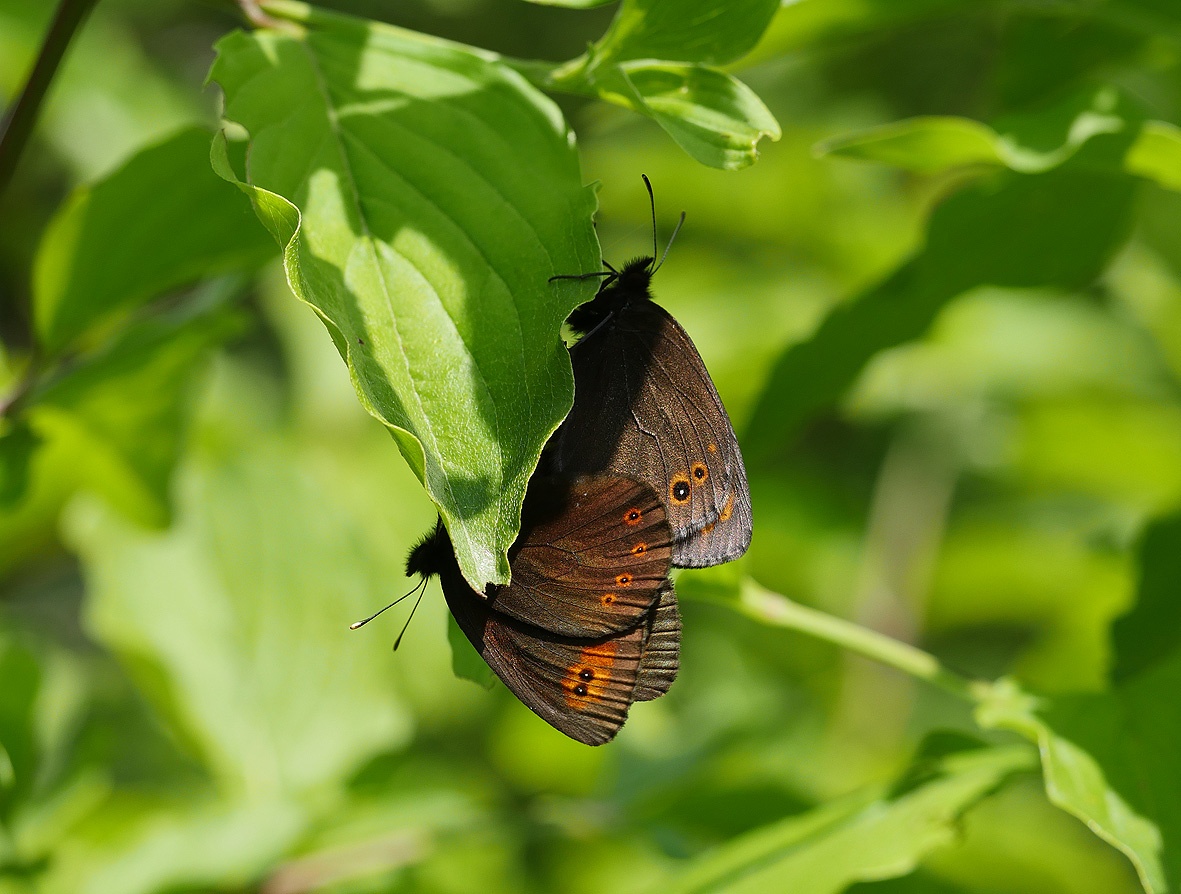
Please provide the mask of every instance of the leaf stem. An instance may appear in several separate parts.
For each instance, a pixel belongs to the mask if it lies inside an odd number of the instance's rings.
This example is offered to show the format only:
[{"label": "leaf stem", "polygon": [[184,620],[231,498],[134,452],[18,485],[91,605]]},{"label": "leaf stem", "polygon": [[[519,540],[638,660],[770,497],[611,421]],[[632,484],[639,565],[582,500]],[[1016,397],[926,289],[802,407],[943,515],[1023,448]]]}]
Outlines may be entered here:
[{"label": "leaf stem", "polygon": [[49,86],[75,33],[98,0],[61,0],[48,29],[33,67],[17,99],[0,124],[0,196],[2,196],[15,172],[19,160],[36,124],[41,106]]},{"label": "leaf stem", "polygon": [[818,610],[797,603],[780,594],[768,590],[748,578],[742,584],[738,601],[718,599],[714,601],[730,606],[759,621],[795,630],[842,647],[862,656],[887,665],[923,680],[973,704],[977,703],[982,684],[948,669],[929,653],[880,633]]}]

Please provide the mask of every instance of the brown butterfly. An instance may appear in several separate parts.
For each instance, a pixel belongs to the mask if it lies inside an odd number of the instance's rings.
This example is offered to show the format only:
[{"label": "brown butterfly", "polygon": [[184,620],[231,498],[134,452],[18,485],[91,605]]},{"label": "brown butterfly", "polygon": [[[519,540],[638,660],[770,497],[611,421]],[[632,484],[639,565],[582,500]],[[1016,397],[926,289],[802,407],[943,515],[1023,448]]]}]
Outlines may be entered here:
[{"label": "brown butterfly", "polygon": [[[654,256],[634,259],[618,271],[611,266],[595,298],[573,311],[567,323],[583,336],[570,350],[575,380],[575,403],[547,451],[547,464],[562,475],[609,473],[631,475],[651,485],[662,497],[674,538],[672,564],[683,568],[720,564],[743,555],[749,545],[752,533],[750,497],[742,457],[730,420],[708,372],[690,337],[674,318],[653,301],[648,286],[657,268]],[[651,185],[644,177],[651,198]]]},{"label": "brown butterfly", "polygon": [[523,506],[521,532],[510,551],[512,582],[478,594],[464,580],[442,522],[409,555],[406,574],[438,575],[446,601],[460,628],[491,668],[523,703],[562,733],[592,746],[611,740],[625,721],[630,704],[666,693],[677,673],[681,623],[672,584],[667,578],[673,542],[662,503],[646,484],[622,476],[599,476],[570,480],[534,476]]}]

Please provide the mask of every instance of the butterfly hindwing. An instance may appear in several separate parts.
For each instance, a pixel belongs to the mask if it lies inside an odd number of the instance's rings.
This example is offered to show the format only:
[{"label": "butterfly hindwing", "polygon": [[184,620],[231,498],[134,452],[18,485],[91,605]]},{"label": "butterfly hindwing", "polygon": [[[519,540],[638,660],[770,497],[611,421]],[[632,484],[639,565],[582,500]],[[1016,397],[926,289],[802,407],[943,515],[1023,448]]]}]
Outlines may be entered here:
[{"label": "butterfly hindwing", "polygon": [[444,596],[457,623],[485,661],[519,700],[562,733],[588,745],[598,745],[610,740],[623,724],[633,699],[648,631],[643,621],[614,636],[575,639],[555,634],[498,613],[456,573],[442,576]]},{"label": "butterfly hindwing", "polygon": [[633,700],[640,701],[655,699],[666,693],[674,682],[679,668],[679,651],[681,632],[681,621],[674,588],[672,582],[665,582],[660,591],[660,597],[645,620],[646,634]]},{"label": "butterfly hindwing", "polygon": [[670,569],[672,542],[664,508],[649,486],[629,478],[608,475],[564,480],[537,476],[531,481],[522,515],[522,532],[510,553],[512,581],[489,594],[490,605],[497,611],[553,633],[575,637],[606,636],[635,626],[655,601]]}]

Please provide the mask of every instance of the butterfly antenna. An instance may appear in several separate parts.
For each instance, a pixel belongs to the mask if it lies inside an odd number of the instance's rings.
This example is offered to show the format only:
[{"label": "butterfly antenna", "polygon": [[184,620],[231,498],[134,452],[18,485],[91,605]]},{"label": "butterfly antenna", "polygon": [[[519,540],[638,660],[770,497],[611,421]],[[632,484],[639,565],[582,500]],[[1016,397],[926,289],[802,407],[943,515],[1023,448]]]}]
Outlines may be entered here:
[{"label": "butterfly antenna", "polygon": [[674,231],[658,264],[653,269],[653,274],[662,266],[666,257],[686,218],[686,213],[682,212],[678,223]]},{"label": "butterfly antenna", "polygon": [[[412,590],[392,602],[372,615],[365,619],[354,623],[349,626],[353,630],[358,629],[373,620],[378,616],[407,598],[412,595],[421,588],[425,593],[425,586],[428,579],[424,577]],[[421,593],[419,598],[421,599]]]},{"label": "butterfly antenna", "polygon": [[416,611],[425,593],[425,587],[424,585],[413,607],[393,647],[394,652],[398,649],[403,638]]},{"label": "butterfly antenna", "polygon": [[644,174],[641,175],[650,197],[650,207],[652,223],[653,247],[653,251],[652,258],[655,259],[658,251],[657,242],[657,232],[653,190],[649,178]]}]

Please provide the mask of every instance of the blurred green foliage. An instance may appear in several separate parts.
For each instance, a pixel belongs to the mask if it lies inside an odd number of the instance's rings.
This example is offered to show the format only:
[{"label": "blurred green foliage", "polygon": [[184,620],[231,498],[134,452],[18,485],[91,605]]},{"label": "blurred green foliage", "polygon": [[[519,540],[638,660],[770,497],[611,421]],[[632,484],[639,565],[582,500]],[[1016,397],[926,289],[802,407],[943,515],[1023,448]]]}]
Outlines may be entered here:
[{"label": "blurred green foliage", "polygon": [[[219,84],[251,112],[230,129],[217,172],[272,191],[249,200],[208,166],[220,92],[204,85],[216,44],[241,23],[231,7],[182,0],[110,0],[97,6],[59,72],[29,149],[0,204],[0,892],[857,891],[857,894],[1114,894],[1181,887],[1181,11],[1165,0],[1046,4],[1021,0],[625,0],[617,9],[512,0],[336,0],[329,7],[461,43],[232,37],[222,43]],[[413,361],[435,350],[429,326],[371,366],[341,359],[359,322],[391,335],[376,311],[359,248],[373,247],[398,278],[397,257],[450,297],[454,307],[488,314],[463,332],[489,338],[473,369],[495,371],[499,401],[538,383],[553,362],[558,320],[580,296],[505,285],[484,277],[499,264],[506,283],[580,270],[533,269],[551,247],[565,265],[646,253],[652,243],[641,171],[655,184],[660,233],[689,218],[653,287],[692,335],[735,422],[748,461],[756,531],[750,553],[737,564],[679,576],[684,626],[682,669],[671,693],[637,708],[616,742],[598,750],[562,738],[497,686],[487,692],[452,674],[444,602],[432,587],[397,654],[394,627],[347,625],[408,589],[401,562],[436,508],[398,447],[364,407],[392,407],[418,388]],[[514,425],[465,442],[470,406],[439,394],[423,416],[459,442],[438,481],[449,481],[482,464],[491,444],[523,475],[563,411],[561,382],[535,405],[508,404]],[[229,50],[254,41],[321,53],[328,99],[251,80]],[[7,107],[35,56],[51,6],[38,0],[0,0],[0,98]],[[494,85],[496,144],[473,137],[461,79]],[[509,508],[473,538],[488,575],[517,521]],[[422,196],[408,217],[362,237],[340,223]],[[315,153],[378,151],[364,180],[341,186],[342,165]],[[833,645],[898,645],[894,669]],[[391,77],[420,99],[399,107],[383,92]],[[600,182],[594,236],[582,186]],[[961,691],[922,662],[980,681]],[[404,125],[399,142],[375,126],[389,118]],[[294,129],[268,146],[268,120]]]}]

